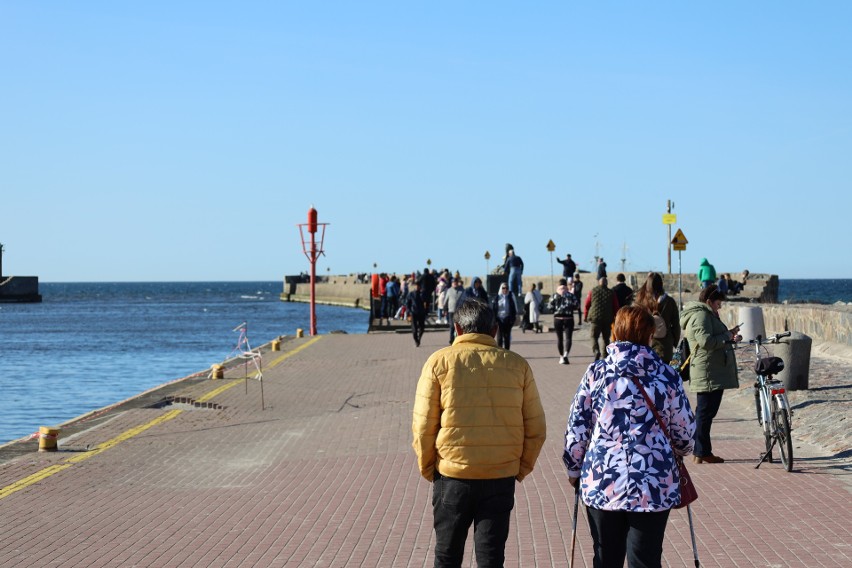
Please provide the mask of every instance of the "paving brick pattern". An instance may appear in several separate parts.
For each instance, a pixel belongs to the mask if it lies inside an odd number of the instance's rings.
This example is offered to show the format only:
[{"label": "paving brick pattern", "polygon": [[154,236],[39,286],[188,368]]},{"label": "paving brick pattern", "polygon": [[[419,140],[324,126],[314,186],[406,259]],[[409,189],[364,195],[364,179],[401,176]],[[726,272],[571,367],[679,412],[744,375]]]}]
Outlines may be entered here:
[{"label": "paving brick pattern", "polygon": [[[420,348],[405,334],[329,335],[271,368],[280,353],[264,354],[263,411],[258,381],[230,379],[189,383],[179,395],[194,401],[222,385],[236,383],[210,400],[223,408],[196,408],[191,404],[118,411],[110,419],[59,444],[66,451],[28,454],[0,466],[0,489],[54,465],[67,468],[0,498],[0,566],[274,567],[279,566],[432,566],[430,484],[420,478],[410,446],[410,416],[416,379],[428,354],[446,344],[447,333],[427,333]],[[724,465],[691,465],[701,499],[692,507],[702,567],[823,567],[852,565],[852,514],[848,466],[815,447],[799,442],[795,471],[787,474],[777,462],[753,469],[763,441],[745,405],[726,400],[714,429],[716,451],[728,460]],[[570,552],[572,492],[561,464],[561,443],[568,405],[591,354],[583,327],[576,334],[571,366],[558,365],[554,336],[515,332],[514,349],[529,359],[537,378],[548,419],[548,438],[536,470],[518,488],[511,535],[507,547],[507,566],[565,566]],[[693,566],[687,512],[675,511],[670,518],[664,555],[664,566]],[[575,566],[591,566],[591,539],[581,510]],[[123,433],[165,417],[169,418],[96,454],[91,450]],[[465,566],[474,566],[469,543]],[[311,339],[287,342],[291,350]],[[242,369],[233,369],[226,377],[242,377]]]}]

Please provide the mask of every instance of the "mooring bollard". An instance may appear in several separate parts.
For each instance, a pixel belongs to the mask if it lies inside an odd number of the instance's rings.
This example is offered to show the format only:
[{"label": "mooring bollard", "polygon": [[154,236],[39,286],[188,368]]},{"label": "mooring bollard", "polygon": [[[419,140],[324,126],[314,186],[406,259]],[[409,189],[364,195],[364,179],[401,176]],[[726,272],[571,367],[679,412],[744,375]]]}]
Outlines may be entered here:
[{"label": "mooring bollard", "polygon": [[276,339],[271,342],[271,351],[280,351],[280,349],[281,341],[278,339]]},{"label": "mooring bollard", "polygon": [[57,451],[57,446],[58,436],[60,432],[60,429],[41,426],[39,429],[39,452]]},{"label": "mooring bollard", "polygon": [[296,337],[299,338],[303,338],[304,336],[304,334],[303,329],[299,328],[296,331]]},{"label": "mooring bollard", "polygon": [[212,379],[224,379],[224,367],[219,364],[213,364],[211,367],[211,371],[209,377]]},{"label": "mooring bollard", "polygon": [[758,307],[740,307],[738,313],[739,323],[743,324],[740,329],[740,334],[744,341],[756,339],[758,335],[765,338],[766,334],[762,308]]},{"label": "mooring bollard", "polygon": [[787,390],[807,390],[809,386],[809,369],[812,341],[810,337],[799,332],[793,331],[790,336],[782,339],[774,347],[774,354],[784,360],[785,364],[784,368],[775,378],[783,382]]}]

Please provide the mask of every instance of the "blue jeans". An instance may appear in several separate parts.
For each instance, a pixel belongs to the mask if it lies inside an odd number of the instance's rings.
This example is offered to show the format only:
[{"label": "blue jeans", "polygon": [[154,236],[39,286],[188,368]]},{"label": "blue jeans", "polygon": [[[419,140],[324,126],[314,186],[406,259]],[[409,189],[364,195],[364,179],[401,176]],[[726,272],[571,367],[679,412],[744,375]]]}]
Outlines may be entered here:
[{"label": "blue jeans", "polygon": [[695,417],[696,429],[695,434],[694,455],[698,457],[706,457],[712,454],[712,445],[710,437],[712,422],[718,411],[722,400],[724,390],[718,390],[714,391],[697,393],[696,397],[697,401],[695,413]]},{"label": "blue jeans", "polygon": [[454,326],[454,312],[447,312],[447,318],[449,326],[450,332],[450,338],[449,343],[452,344],[455,338],[456,333]]},{"label": "blue jeans", "polygon": [[522,271],[514,268],[510,268],[508,280],[508,287],[511,293],[514,295],[520,294],[522,287]]},{"label": "blue jeans", "polygon": [[670,511],[652,512],[607,511],[587,507],[589,524],[594,543],[594,568],[622,568],[626,555],[629,568],[660,568],[665,529]]},{"label": "blue jeans", "polygon": [[449,567],[458,567],[462,565],[465,544],[470,525],[474,524],[474,551],[478,568],[503,567],[506,541],[508,537],[511,511],[514,505],[515,477],[495,479],[472,480],[443,477],[436,470],[433,484],[433,505],[434,527],[436,538],[434,567],[438,568]]}]

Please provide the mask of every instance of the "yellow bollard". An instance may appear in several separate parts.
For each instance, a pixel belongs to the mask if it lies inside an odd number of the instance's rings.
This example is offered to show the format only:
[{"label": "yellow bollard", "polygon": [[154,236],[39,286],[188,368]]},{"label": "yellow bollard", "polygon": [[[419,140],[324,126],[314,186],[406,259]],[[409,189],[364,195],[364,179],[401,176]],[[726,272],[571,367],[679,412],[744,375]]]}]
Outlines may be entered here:
[{"label": "yellow bollard", "polygon": [[211,379],[224,379],[224,369],[222,365],[218,364],[213,364],[211,367],[211,371],[209,377]]},{"label": "yellow bollard", "polygon": [[39,447],[38,451],[41,452],[57,451],[57,442],[60,429],[41,426],[39,429]]},{"label": "yellow bollard", "polygon": [[277,339],[271,342],[271,351],[275,352],[280,350],[281,341]]},{"label": "yellow bollard", "polygon": [[296,330],[296,337],[298,338],[302,338],[304,337],[304,333],[303,329],[300,328]]}]

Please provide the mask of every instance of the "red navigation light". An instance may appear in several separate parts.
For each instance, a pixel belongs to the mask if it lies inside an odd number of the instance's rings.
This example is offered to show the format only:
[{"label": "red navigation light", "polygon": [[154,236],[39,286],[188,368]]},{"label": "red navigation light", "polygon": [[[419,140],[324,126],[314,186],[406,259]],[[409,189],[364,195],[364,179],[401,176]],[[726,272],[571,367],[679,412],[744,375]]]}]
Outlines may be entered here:
[{"label": "red navigation light", "polygon": [[311,233],[316,233],[318,229],[318,215],[317,210],[311,207],[308,212],[308,231]]}]

